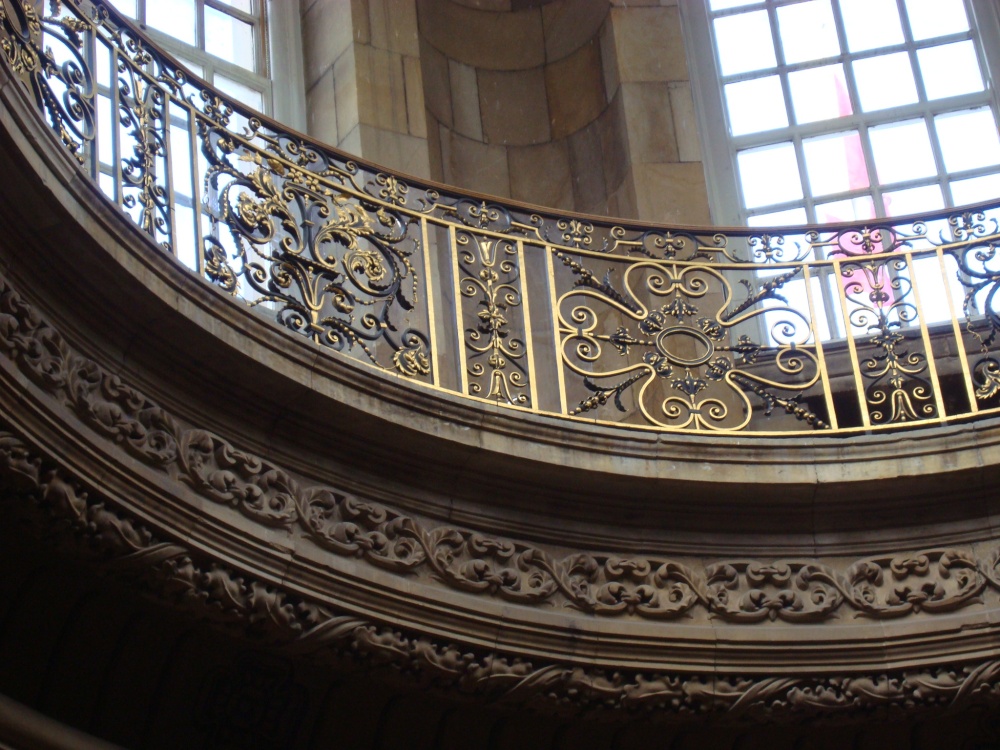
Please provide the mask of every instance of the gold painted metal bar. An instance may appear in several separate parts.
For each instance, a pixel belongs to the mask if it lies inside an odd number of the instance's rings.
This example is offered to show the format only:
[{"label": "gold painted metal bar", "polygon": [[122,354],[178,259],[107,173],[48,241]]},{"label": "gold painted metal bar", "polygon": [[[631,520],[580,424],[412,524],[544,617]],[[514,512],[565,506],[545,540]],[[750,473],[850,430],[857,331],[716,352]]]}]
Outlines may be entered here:
[{"label": "gold painted metal bar", "polygon": [[529,380],[529,389],[531,401],[530,407],[532,411],[538,411],[537,379],[536,375],[537,371],[535,365],[528,287],[525,275],[524,250],[523,241],[519,239],[517,243],[517,250],[519,269],[519,281],[521,293],[525,334],[527,368]]},{"label": "gold painted metal bar", "polygon": [[562,345],[559,324],[558,300],[556,295],[554,266],[553,261],[553,248],[547,244],[544,248],[546,255],[550,314],[553,331],[553,342],[555,349],[555,361],[561,416],[568,413],[564,371],[562,363]]},{"label": "gold painted metal bar", "polygon": [[918,322],[925,351],[928,365],[928,375],[931,381],[932,391],[938,419],[942,418],[945,413],[933,350],[925,317],[925,313],[915,271],[912,251],[903,253],[910,277],[910,281],[914,296],[914,301],[917,308]]},{"label": "gold painted metal bar", "polygon": [[199,147],[197,139],[197,115],[194,109],[190,104],[186,104],[188,111],[189,158],[191,163],[192,195],[196,245],[195,250],[195,263],[198,275],[204,277],[205,273],[204,262],[204,251],[202,189],[202,181],[199,169]]},{"label": "gold painted metal bar", "polygon": [[[101,128],[99,112],[100,88],[98,81],[99,76],[97,72],[97,47],[99,43],[95,29],[92,23],[88,23],[85,38],[86,49],[85,58],[94,86],[93,104],[94,110],[93,116],[94,130],[94,136],[89,145],[84,140],[84,148],[89,151],[89,166],[92,179],[100,186],[100,161],[99,148]],[[110,126],[113,127],[117,121],[115,112],[111,111]]]},{"label": "gold painted metal bar", "polygon": [[460,372],[460,379],[461,395],[469,396],[469,386],[467,364],[467,353],[465,347],[463,311],[457,238],[455,225],[448,225],[449,247],[452,260],[456,330],[458,338],[457,350]]},{"label": "gold painted metal bar", "polygon": [[420,222],[421,230],[421,241],[423,245],[423,250],[425,282],[425,295],[427,302],[427,314],[431,352],[432,372],[432,379],[433,385],[440,386],[440,367],[437,337],[434,290],[434,274],[432,270],[429,242],[429,233],[426,218],[421,218]]},{"label": "gold painted metal bar", "polygon": [[871,423],[857,351],[855,339],[853,335],[847,303],[846,291],[843,286],[843,277],[841,273],[841,259],[834,259],[833,263],[836,280],[836,287],[847,339],[851,365],[860,406],[862,422],[865,428],[871,428]]},{"label": "gold painted metal bar", "polygon": [[[810,267],[806,264],[803,268],[803,277],[805,282],[806,294],[817,355],[819,362],[821,379],[824,392],[824,399],[828,412],[828,423],[831,430],[838,430],[838,421],[832,395],[832,388],[826,362],[822,337],[818,328],[811,279]],[[828,329],[833,322],[828,321]],[[822,295],[822,286],[819,291]]]},{"label": "gold painted metal bar", "polygon": [[174,102],[173,97],[165,96],[163,104],[163,129],[164,153],[162,157],[163,161],[167,191],[168,227],[168,243],[175,259],[179,259],[179,252],[177,236],[177,226],[176,203],[174,184],[174,173],[172,161],[171,126],[171,109]]},{"label": "gold painted metal bar", "polygon": [[955,306],[944,256],[944,249],[939,246],[936,250],[945,290],[946,298],[959,359],[963,375],[963,381],[969,402],[969,411],[974,414],[979,412],[979,407],[975,392],[961,325]]},{"label": "gold painted metal bar", "polygon": [[112,111],[111,115],[112,127],[112,141],[113,175],[115,184],[116,198],[117,203],[120,208],[124,208],[124,190],[122,170],[122,127],[119,122],[118,116],[120,105],[119,78],[122,74],[119,70],[119,52],[116,46],[110,46],[111,66]]}]

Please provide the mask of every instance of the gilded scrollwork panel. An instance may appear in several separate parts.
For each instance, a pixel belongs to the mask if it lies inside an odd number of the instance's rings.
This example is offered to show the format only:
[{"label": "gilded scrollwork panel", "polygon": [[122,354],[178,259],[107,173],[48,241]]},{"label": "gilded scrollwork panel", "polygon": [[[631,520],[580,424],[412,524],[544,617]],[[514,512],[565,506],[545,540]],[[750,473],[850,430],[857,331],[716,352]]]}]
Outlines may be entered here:
[{"label": "gilded scrollwork panel", "polygon": [[[881,220],[838,228],[689,230],[586,218],[511,205],[411,181],[292,133],[192,77],[106,1],[66,0],[45,3],[5,0],[0,5],[0,59],[23,87],[60,142],[154,242],[276,322],[336,352],[429,386],[573,421],[595,421],[647,430],[791,433],[896,429],[1000,412],[996,244],[1000,235],[996,208],[943,212],[916,222]],[[547,265],[553,278],[536,278]]]},{"label": "gilded scrollwork panel", "polygon": [[817,429],[827,426],[823,419],[798,401],[796,395],[818,384],[819,366],[810,319],[803,312],[784,305],[762,307],[763,300],[781,300],[779,289],[797,270],[778,275],[758,287],[747,284],[748,297],[738,304],[728,278],[714,266],[651,261],[610,264],[602,277],[592,269],[600,259],[578,258],[560,250],[555,253],[571,277],[570,288],[558,297],[560,350],[568,381],[573,378],[590,393],[576,401],[569,414],[580,415],[612,406],[623,414],[631,412],[640,423],[671,429],[741,430],[749,426],[757,411],[766,419],[776,406]]},{"label": "gilded scrollwork panel", "polygon": [[[208,276],[233,293],[241,291],[251,304],[271,308],[279,322],[324,346],[358,356],[379,367],[411,377],[427,379],[431,368],[427,320],[420,314],[422,260],[419,224],[412,216],[383,205],[352,199],[337,183],[345,178],[327,167],[313,152],[296,142],[261,137],[264,147],[202,120],[200,127],[202,151],[209,164],[204,181],[214,228],[204,241]],[[400,184],[392,183],[399,196]]]}]

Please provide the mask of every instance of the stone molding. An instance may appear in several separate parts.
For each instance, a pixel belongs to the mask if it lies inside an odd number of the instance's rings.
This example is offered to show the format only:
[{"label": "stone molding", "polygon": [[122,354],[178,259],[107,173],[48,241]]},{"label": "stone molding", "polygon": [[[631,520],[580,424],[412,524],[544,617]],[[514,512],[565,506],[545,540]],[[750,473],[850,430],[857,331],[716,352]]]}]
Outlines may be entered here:
[{"label": "stone molding", "polygon": [[451,525],[428,523],[385,505],[327,485],[304,486],[284,468],[238,447],[231,441],[202,429],[190,428],[130,384],[76,352],[0,274],[0,350],[42,390],[65,405],[98,437],[109,440],[171,481],[213,503],[234,508],[252,522],[271,529],[298,530],[329,553],[362,560],[381,569],[446,586],[466,594],[491,596],[529,606],[554,605],[593,615],[677,619],[698,608],[728,623],[754,623],[765,619],[812,624],[832,619],[842,610],[877,619],[949,612],[980,602],[985,588],[1000,590],[1000,552],[981,560],[962,549],[937,548],[862,558],[840,570],[817,560],[722,559],[697,569],[675,559],[581,551],[563,555],[535,545]]},{"label": "stone molding", "polygon": [[[818,714],[871,716],[873,712],[960,707],[975,701],[996,702],[1000,697],[1000,661],[930,666],[895,672],[831,676],[755,676],[634,672],[565,665],[474,649],[393,628],[324,607],[220,563],[204,559],[186,546],[158,537],[144,525],[113,507],[100,493],[84,486],[5,428],[0,431],[0,491],[8,506],[30,504],[47,515],[47,529],[63,527],[111,572],[140,581],[160,599],[223,626],[239,626],[241,632],[288,653],[355,659],[367,664],[392,666],[423,685],[489,699],[500,705],[575,713],[619,711],[668,717],[714,716],[725,719],[795,720]],[[13,507],[13,513],[24,513],[24,507]]]}]

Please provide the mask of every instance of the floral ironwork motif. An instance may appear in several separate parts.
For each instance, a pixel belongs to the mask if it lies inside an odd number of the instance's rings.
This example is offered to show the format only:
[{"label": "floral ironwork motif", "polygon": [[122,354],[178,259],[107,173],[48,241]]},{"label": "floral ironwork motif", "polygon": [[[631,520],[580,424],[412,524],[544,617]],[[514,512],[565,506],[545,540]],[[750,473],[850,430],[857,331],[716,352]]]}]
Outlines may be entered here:
[{"label": "floral ironwork motif", "polygon": [[457,234],[459,269],[462,274],[459,280],[460,295],[475,302],[475,326],[464,329],[469,393],[503,403],[524,405],[530,401],[525,363],[527,351],[526,341],[513,334],[512,317],[522,305],[517,244],[509,240],[492,238],[463,231]]},{"label": "floral ironwork motif", "polygon": [[117,82],[118,92],[119,121],[132,141],[132,155],[122,157],[122,203],[127,210],[137,209],[136,222],[144,231],[160,241],[167,250],[171,249],[169,190],[165,160],[167,153],[167,135],[166,96],[161,83],[149,80],[137,66],[151,63],[149,54],[139,53],[134,61],[121,56],[117,57],[119,77]]},{"label": "floral ironwork motif", "polygon": [[919,223],[913,226],[913,235],[904,235],[893,227],[866,227],[837,233],[822,244],[831,248],[829,257],[841,259],[839,276],[847,307],[847,320],[850,328],[868,335],[868,349],[859,349],[859,359],[866,350],[869,354],[859,361],[860,373],[870,382],[864,390],[867,411],[872,424],[897,423],[931,418],[937,415],[937,407],[933,399],[934,389],[926,376],[929,366],[926,352],[913,350],[921,344],[914,336],[919,313],[914,301],[911,262],[898,251],[910,247],[913,240],[925,233],[925,227]]},{"label": "floral ironwork motif", "polygon": [[[250,304],[275,304],[280,323],[338,351],[359,348],[373,365],[388,366],[377,350],[381,342],[388,348],[391,367],[405,376],[427,376],[430,372],[429,343],[427,336],[409,324],[408,316],[415,310],[419,289],[418,273],[410,261],[418,243],[409,233],[413,221],[383,206],[352,200],[324,175],[310,168],[314,163],[307,153],[272,140],[265,151],[206,123],[201,123],[202,150],[209,162],[205,186],[219,196],[213,207],[218,233],[205,239],[206,264],[211,277],[233,292],[242,277],[256,297]],[[220,232],[227,232],[235,249],[228,253]]]},{"label": "floral ironwork motif", "polygon": [[[929,215],[922,222],[865,224],[839,229],[697,231],[633,225],[522,208],[410,181],[293,134],[191,76],[102,0],[0,1],[0,62],[23,86],[56,137],[85,170],[159,246],[277,322],[332,350],[422,383],[546,414],[646,429],[784,432],[891,429],[1000,412],[1000,311],[998,307],[1000,214],[995,206]],[[431,332],[459,350],[461,378],[434,372]],[[535,278],[548,265],[553,278]],[[927,228],[948,224],[936,237]]]},{"label": "floral ironwork motif", "polygon": [[40,15],[37,5],[17,0],[0,0],[0,50],[9,67],[30,89],[40,110],[44,112],[51,126],[70,153],[83,165],[95,137],[95,107],[96,85],[92,70],[86,59],[85,32],[90,26],[87,21],[66,10],[60,0],[49,3],[49,14]]},{"label": "floral ironwork motif", "polygon": [[949,251],[958,265],[957,276],[965,291],[962,303],[966,331],[971,337],[980,355],[973,365],[973,374],[976,400],[987,401],[1000,393],[1000,363],[994,351],[1000,329],[1000,307],[996,296],[1000,288],[1000,264],[997,259],[998,234],[1000,236],[1000,222],[996,216],[987,217],[985,213],[966,212],[948,219],[955,238],[963,243]]},{"label": "floral ironwork motif", "polygon": [[[563,294],[559,302],[559,321],[563,363],[592,394],[582,399],[571,413],[580,414],[601,408],[610,400],[621,413],[629,411],[622,397],[631,393],[637,411],[648,424],[677,429],[740,430],[749,424],[754,409],[748,394],[757,396],[766,415],[778,407],[820,429],[827,423],[799,403],[794,394],[804,392],[819,381],[819,368],[808,317],[789,307],[753,308],[764,299],[782,300],[777,290],[793,273],[780,276],[756,290],[750,284],[748,300],[731,308],[733,296],[729,283],[719,271],[706,266],[642,262],[625,265],[619,287],[613,283],[614,268],[600,280],[586,266],[561,252],[560,258],[573,274],[575,288]],[[781,319],[769,321],[771,343],[761,343],[739,330],[752,320],[777,313]],[[605,309],[600,313],[591,307],[596,299]],[[617,354],[620,365],[608,353]]]}]

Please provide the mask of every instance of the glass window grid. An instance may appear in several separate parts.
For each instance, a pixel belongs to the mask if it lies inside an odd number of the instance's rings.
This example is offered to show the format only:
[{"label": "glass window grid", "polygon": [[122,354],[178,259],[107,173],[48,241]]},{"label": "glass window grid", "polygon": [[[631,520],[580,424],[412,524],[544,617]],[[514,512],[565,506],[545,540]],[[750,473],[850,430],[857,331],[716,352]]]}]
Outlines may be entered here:
[{"label": "glass window grid", "polygon": [[[721,71],[713,24],[716,18],[763,10],[767,11],[776,65],[724,76],[720,73],[716,79],[728,132],[730,118],[725,93],[725,85],[779,75],[788,125],[751,134],[726,136],[741,225],[752,224],[753,217],[804,209],[805,222],[763,221],[765,225],[800,223],[820,224],[815,206],[857,198],[871,198],[876,219],[887,217],[882,194],[921,187],[938,186],[946,208],[956,206],[950,188],[951,181],[1000,174],[1000,165],[991,165],[948,173],[933,118],[945,114],[989,107],[996,120],[998,108],[985,46],[974,21],[976,16],[968,0],[963,3],[970,28],[966,31],[914,41],[904,0],[896,0],[904,40],[898,43],[851,53],[838,0],[830,0],[840,50],[840,54],[792,64],[786,63],[781,43],[778,8],[800,4],[809,0],[765,0],[715,12],[708,8],[709,0],[704,0],[711,48],[717,70]],[[877,175],[869,130],[878,126],[915,120],[924,121],[930,141],[936,171],[935,175],[891,183],[881,183]],[[799,169],[802,198],[746,208],[737,161],[738,152],[791,142]],[[859,133],[869,184],[863,187],[816,196],[811,193],[803,143],[811,138],[849,132]],[[920,50],[968,40],[973,40],[984,88],[978,92],[929,101],[927,96],[917,55]],[[917,102],[870,112],[862,112],[853,62],[901,52],[908,56],[918,95]],[[802,124],[797,123],[789,82],[790,73],[841,64],[853,114]],[[818,268],[812,280],[814,303],[819,305],[818,332],[825,341],[844,337],[831,269]],[[804,281],[789,283],[789,294],[793,287],[804,286]],[[832,324],[835,330],[822,330]],[[763,271],[758,276],[774,275]]]},{"label": "glass window grid", "polygon": [[[183,64],[193,63],[198,68],[192,71],[214,86],[218,74],[261,93],[263,114],[272,115],[272,89],[266,20],[266,3],[262,0],[254,0],[251,4],[252,12],[247,13],[218,0],[192,0],[195,6],[196,44],[192,45],[147,24],[147,6],[158,0],[133,0],[136,8],[135,19],[152,39],[167,52],[180,59]],[[233,62],[212,54],[206,50],[205,14],[207,7],[251,25],[253,30],[254,48],[253,54],[254,70],[250,70]]]},{"label": "glass window grid", "polygon": [[[800,4],[803,0],[765,0],[733,8],[707,12],[714,46],[714,19],[762,10],[768,13],[776,62],[776,66],[719,77],[720,92],[728,84],[777,75],[780,79],[788,126],[751,134],[728,137],[734,174],[738,176],[737,153],[748,149],[791,142],[799,167],[803,198],[748,208],[743,205],[742,192],[738,185],[741,223],[747,223],[750,217],[804,207],[807,223],[818,223],[816,205],[866,196],[872,197],[877,217],[885,217],[883,193],[931,185],[940,185],[946,208],[955,206],[950,189],[950,181],[1000,173],[1000,165],[991,165],[950,173],[946,171],[933,117],[951,112],[988,106],[996,113],[995,101],[982,44],[972,21],[974,14],[966,1],[966,13],[972,27],[966,31],[918,41],[913,40],[904,0],[897,0],[904,40],[900,43],[858,52],[849,52],[844,22],[838,1],[831,2],[836,31],[841,50],[838,55],[792,64],[785,63],[778,22],[778,8]],[[879,125],[922,119],[927,126],[936,168],[935,175],[887,184],[879,183],[868,130]],[[803,142],[814,137],[849,131],[858,131],[867,169],[869,186],[816,196],[811,193],[806,166]],[[973,40],[985,85],[983,91],[930,101],[927,97],[917,57],[918,50],[967,40]],[[907,54],[915,78],[918,102],[871,112],[862,112],[852,62],[890,54],[896,52]],[[839,63],[843,66],[847,91],[854,114],[803,124],[797,123],[789,83],[789,74]],[[723,109],[728,124],[729,113],[724,103]]]},{"label": "glass window grid", "polygon": [[[114,3],[120,11],[137,22],[151,39],[210,84],[214,85],[217,73],[260,93],[265,115],[271,113],[272,105],[266,21],[266,3],[262,0],[251,1],[252,13],[247,13],[216,0],[195,0],[197,47],[145,24],[147,3],[157,0],[134,0],[135,14],[128,8],[120,7],[131,3]],[[216,10],[253,25],[255,72],[205,51],[205,8]],[[196,214],[201,222],[203,236],[211,235],[219,239],[217,227],[212,226],[203,205],[196,211],[193,185],[175,184],[172,189],[174,208],[189,211],[192,223]],[[98,158],[99,185],[106,195],[120,204],[123,198],[118,187],[120,166]],[[180,132],[186,132],[187,112],[172,111],[170,117],[171,129],[180,128]],[[99,82],[97,89],[99,100],[113,101],[113,93],[107,83]],[[194,270],[200,270],[200,260],[194,256],[181,259]],[[189,155],[198,159],[190,166],[196,169],[202,160],[196,149]],[[116,127],[111,134],[112,143],[120,138]]]}]

